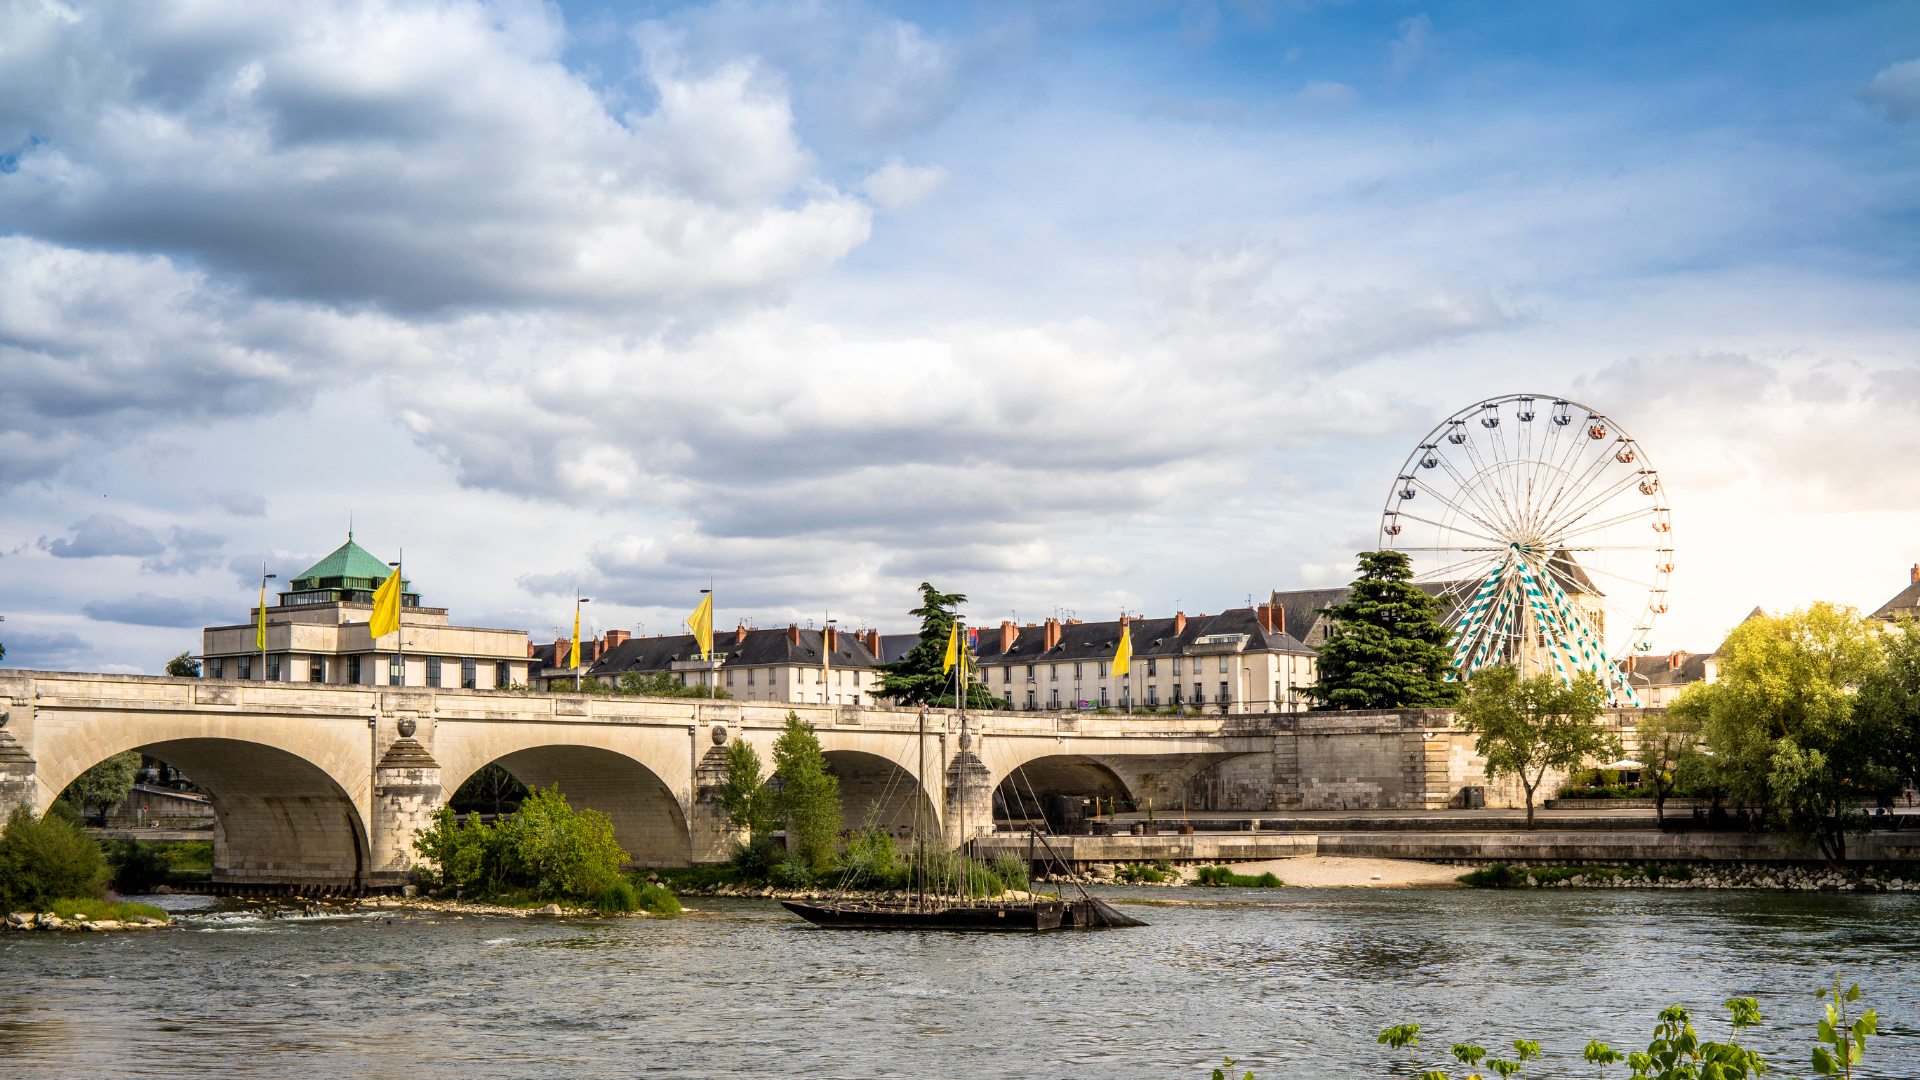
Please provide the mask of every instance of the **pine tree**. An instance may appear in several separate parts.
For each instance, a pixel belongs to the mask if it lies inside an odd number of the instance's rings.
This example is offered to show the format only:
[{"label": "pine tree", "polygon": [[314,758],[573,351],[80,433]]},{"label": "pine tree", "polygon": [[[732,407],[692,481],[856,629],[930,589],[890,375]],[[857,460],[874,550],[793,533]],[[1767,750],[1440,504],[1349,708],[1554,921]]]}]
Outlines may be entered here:
[{"label": "pine tree", "polygon": [[1461,685],[1447,680],[1454,672],[1450,644],[1452,633],[1439,622],[1443,603],[1414,586],[1407,556],[1394,551],[1361,552],[1358,577],[1346,603],[1326,609],[1335,622],[1318,656],[1318,683],[1307,692],[1321,701],[1321,709],[1443,708],[1455,705],[1460,700]]},{"label": "pine tree", "polygon": [[[951,708],[954,703],[954,674],[942,670],[956,608],[967,600],[965,594],[943,594],[924,581],[920,587],[923,595],[923,604],[909,613],[923,619],[920,640],[900,661],[879,666],[881,685],[879,693],[903,705],[931,704]],[[967,706],[974,709],[1005,708],[1005,703],[995,698],[984,685],[969,682]]]}]

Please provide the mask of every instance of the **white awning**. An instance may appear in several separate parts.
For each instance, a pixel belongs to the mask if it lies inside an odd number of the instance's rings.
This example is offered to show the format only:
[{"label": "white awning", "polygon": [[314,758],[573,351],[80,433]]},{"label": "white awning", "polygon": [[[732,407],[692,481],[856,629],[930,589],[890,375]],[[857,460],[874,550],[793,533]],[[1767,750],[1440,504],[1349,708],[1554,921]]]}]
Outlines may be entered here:
[{"label": "white awning", "polygon": [[1604,770],[1640,769],[1645,767],[1643,763],[1632,759],[1623,759],[1596,767],[1599,769]]}]

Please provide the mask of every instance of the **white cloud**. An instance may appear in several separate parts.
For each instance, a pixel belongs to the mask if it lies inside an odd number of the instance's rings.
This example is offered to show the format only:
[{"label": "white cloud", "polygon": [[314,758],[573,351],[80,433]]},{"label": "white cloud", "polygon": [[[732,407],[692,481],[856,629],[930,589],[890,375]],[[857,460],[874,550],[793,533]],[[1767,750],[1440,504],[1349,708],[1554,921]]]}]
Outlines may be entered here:
[{"label": "white cloud", "polygon": [[141,592],[131,596],[94,601],[82,605],[82,612],[89,618],[97,621],[166,628],[196,628],[223,623],[236,615],[234,605],[206,598],[184,599]]},{"label": "white cloud", "polygon": [[1920,58],[1891,65],[1879,72],[1871,82],[1856,93],[1859,99],[1877,107],[1893,122],[1902,123],[1920,118]]},{"label": "white cloud", "polygon": [[935,166],[911,167],[896,157],[862,182],[862,189],[877,205],[889,210],[903,209],[917,204],[932,196],[948,179],[947,170]]},{"label": "white cloud", "polygon": [[1400,19],[1397,25],[1400,34],[1389,43],[1390,64],[1392,76],[1397,79],[1407,77],[1431,54],[1433,47],[1432,22],[1428,16],[1422,13]]},{"label": "white cloud", "polygon": [[39,546],[57,559],[92,558],[112,556],[148,556],[160,554],[166,547],[151,530],[134,524],[116,515],[99,513],[71,526],[72,538],[41,539]]}]

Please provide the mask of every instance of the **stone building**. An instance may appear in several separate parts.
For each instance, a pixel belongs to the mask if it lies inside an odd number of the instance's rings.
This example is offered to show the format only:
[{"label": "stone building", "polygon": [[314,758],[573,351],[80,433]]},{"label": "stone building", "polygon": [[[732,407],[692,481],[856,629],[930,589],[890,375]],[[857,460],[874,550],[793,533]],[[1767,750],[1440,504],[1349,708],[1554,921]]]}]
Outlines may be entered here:
[{"label": "stone building", "polygon": [[1910,583],[1907,587],[1874,612],[1872,617],[1892,623],[1901,618],[1909,618],[1920,619],[1920,564],[1915,564],[1910,571]]},{"label": "stone building", "polygon": [[978,671],[987,688],[1013,709],[1048,710],[1081,707],[1134,708],[1197,707],[1234,713],[1302,711],[1310,706],[1303,690],[1316,680],[1314,651],[1284,631],[1280,608],[1270,604],[1206,615],[1129,619],[1133,653],[1129,675],[1115,677],[1110,669],[1123,623],[1052,619],[1020,627],[1010,621],[977,630]]},{"label": "stone building", "polygon": [[[447,609],[424,607],[409,581],[402,581],[401,633],[375,641],[369,633],[373,593],[393,570],[349,538],[347,542],[295,578],[266,611],[267,649],[257,647],[256,631],[260,608],[250,609],[248,623],[203,628],[203,678],[347,684],[427,686],[481,689],[503,688],[527,682],[529,655],[526,631],[450,626]],[[404,663],[395,644],[404,637]]]},{"label": "stone building", "polygon": [[1676,651],[1663,656],[1636,656],[1623,659],[1619,665],[1627,684],[1639,695],[1640,706],[1648,708],[1663,708],[1668,706],[1689,686],[1696,682],[1707,681],[1708,665],[1718,654],[1696,654],[1683,651]]},{"label": "stone building", "polygon": [[[633,637],[621,631],[609,631],[602,640],[582,642],[583,675],[611,683],[626,673],[670,673],[687,686],[708,686],[713,679],[736,700],[866,706],[876,705],[878,631],[813,630],[791,625],[783,629],[754,629],[743,626],[714,634],[712,660],[699,659],[699,647],[691,634]],[[564,666],[571,642],[565,640],[536,648],[537,659],[548,664],[534,676],[552,689],[569,689],[575,677],[572,669],[550,663],[554,656]]]}]

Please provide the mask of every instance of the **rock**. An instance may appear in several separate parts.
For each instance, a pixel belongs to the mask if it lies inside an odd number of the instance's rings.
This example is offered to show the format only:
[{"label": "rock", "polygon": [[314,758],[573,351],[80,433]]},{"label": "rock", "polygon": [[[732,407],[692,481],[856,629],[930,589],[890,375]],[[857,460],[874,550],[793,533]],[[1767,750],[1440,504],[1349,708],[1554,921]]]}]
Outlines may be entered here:
[{"label": "rock", "polygon": [[139,920],[142,925],[150,927],[163,927],[170,924],[170,918],[156,918],[148,916],[144,916]]},{"label": "rock", "polygon": [[415,898],[418,894],[418,890],[416,886],[410,884],[403,887],[403,896],[409,898]]},{"label": "rock", "polygon": [[561,915],[563,910],[555,903],[549,903],[539,910],[541,914],[550,915]]},{"label": "rock", "polygon": [[35,924],[37,917],[36,913],[26,912],[14,912],[7,917],[7,925],[16,929],[31,929]]},{"label": "rock", "polygon": [[88,928],[97,931],[109,931],[118,930],[123,926],[118,920],[99,920],[89,922]]},{"label": "rock", "polygon": [[66,927],[66,922],[56,915],[43,912],[38,921],[39,928],[45,930],[60,930]]}]

